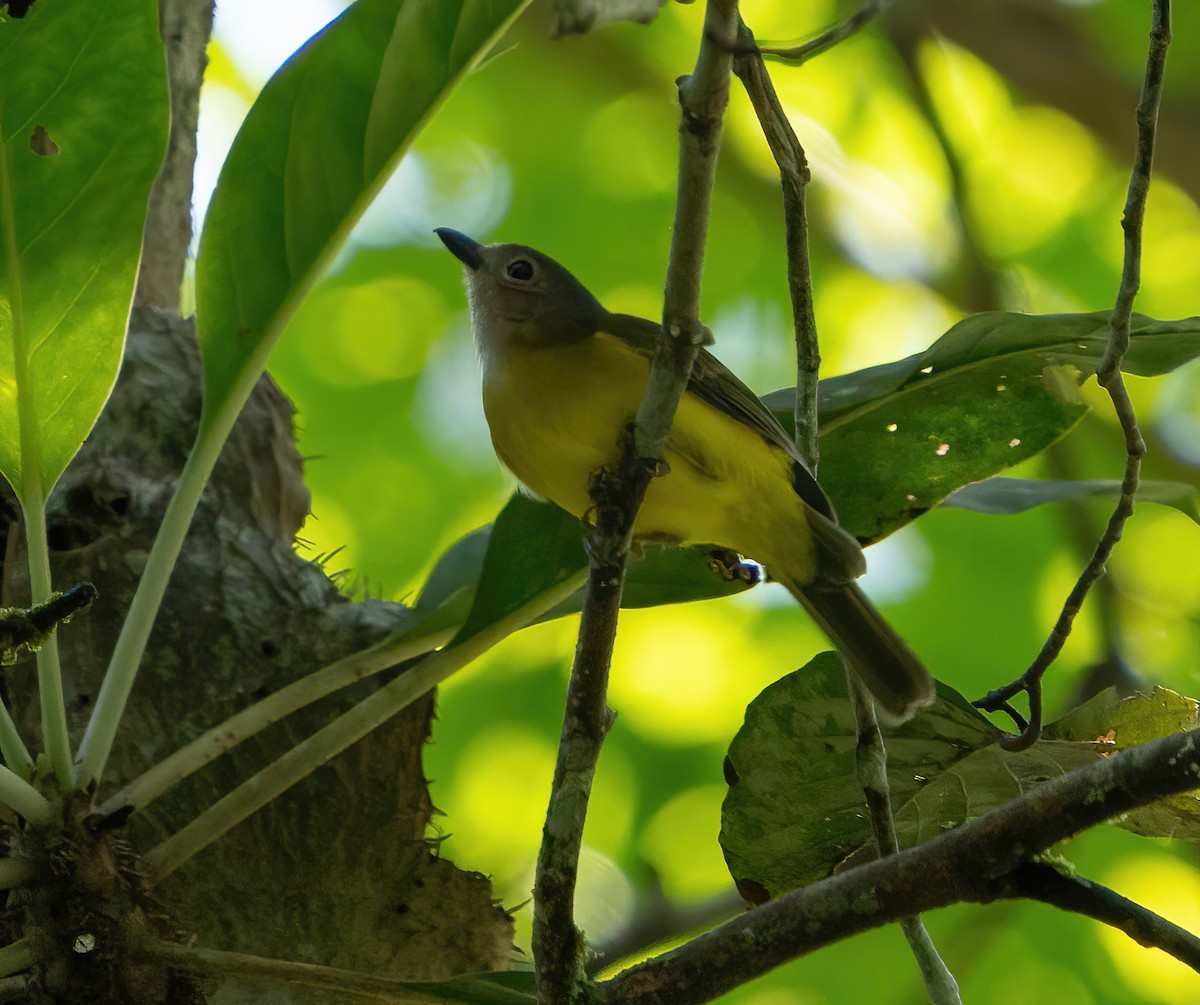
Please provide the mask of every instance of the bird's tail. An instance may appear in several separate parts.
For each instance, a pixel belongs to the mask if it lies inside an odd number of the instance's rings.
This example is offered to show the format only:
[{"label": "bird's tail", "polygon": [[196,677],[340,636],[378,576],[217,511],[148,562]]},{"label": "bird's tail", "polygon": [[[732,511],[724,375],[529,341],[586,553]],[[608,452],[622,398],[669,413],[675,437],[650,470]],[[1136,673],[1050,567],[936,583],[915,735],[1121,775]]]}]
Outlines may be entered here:
[{"label": "bird's tail", "polygon": [[883,718],[893,723],[907,721],[920,709],[933,703],[935,692],[933,679],[922,661],[877,610],[856,584],[811,586],[801,589],[784,578],[784,584],[828,636],[851,668],[869,689]]}]

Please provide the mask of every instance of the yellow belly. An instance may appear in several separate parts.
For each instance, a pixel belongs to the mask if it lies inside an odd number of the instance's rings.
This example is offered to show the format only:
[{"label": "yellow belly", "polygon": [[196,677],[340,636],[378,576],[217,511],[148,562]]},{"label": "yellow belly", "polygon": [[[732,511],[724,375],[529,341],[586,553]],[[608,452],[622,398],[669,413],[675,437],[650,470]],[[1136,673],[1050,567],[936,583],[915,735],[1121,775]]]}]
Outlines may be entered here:
[{"label": "yellow belly", "polygon": [[[547,348],[509,347],[485,363],[483,401],[493,443],[502,462],[529,488],[579,517],[591,506],[586,487],[590,473],[620,457],[619,435],[634,416],[645,389],[648,367],[646,359],[612,336],[598,334],[574,346]],[[751,429],[688,393],[679,403],[665,457],[671,472],[651,483],[634,527],[637,535],[728,547],[802,583],[813,577],[812,541],[803,503],[791,488],[791,459]]]}]

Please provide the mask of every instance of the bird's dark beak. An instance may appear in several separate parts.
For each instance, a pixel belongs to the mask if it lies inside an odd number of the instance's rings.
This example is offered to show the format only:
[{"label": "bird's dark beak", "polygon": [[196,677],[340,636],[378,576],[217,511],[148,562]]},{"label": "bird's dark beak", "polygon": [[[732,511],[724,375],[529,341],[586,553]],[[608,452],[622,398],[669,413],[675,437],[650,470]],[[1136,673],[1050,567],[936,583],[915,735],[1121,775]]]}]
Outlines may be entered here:
[{"label": "bird's dark beak", "polygon": [[483,246],[469,237],[453,229],[441,227],[434,231],[448,248],[462,263],[473,271],[479,268],[483,260],[482,254]]}]

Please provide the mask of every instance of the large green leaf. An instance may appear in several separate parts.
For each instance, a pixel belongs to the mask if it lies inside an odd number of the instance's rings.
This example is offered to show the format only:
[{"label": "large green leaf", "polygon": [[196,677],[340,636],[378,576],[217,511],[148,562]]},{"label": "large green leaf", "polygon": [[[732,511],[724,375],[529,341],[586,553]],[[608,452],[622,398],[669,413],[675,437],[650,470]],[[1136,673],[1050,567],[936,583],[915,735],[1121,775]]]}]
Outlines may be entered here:
[{"label": "large green leaf", "polygon": [[[840,658],[827,652],[763,691],[747,709],[745,724],[731,744],[726,768],[730,787],[722,812],[721,844],[731,873],[748,899],[761,900],[814,881],[875,853],[863,800],[855,775],[856,732]],[[1158,687],[1152,695],[1121,699],[1109,690],[1045,729],[1043,737],[1029,750],[1009,753],[999,746],[1001,732],[952,689],[939,682],[936,704],[904,725],[887,731],[888,771],[900,847],[910,847],[991,810],[1033,786],[1113,752],[1196,724],[1197,703]],[[1189,794],[1113,822],[1144,835],[1200,838],[1200,800]]]},{"label": "large green leaf", "polygon": [[223,444],[262,371],[271,348],[299,302],[318,277],[426,119],[528,0],[360,0],[295,54],[267,84],[242,125],[220,176],[201,239],[196,278],[197,323],[204,371],[204,403],[198,435],[161,524],[80,747],[78,780],[83,787],[102,774],[156,613],[192,517]]},{"label": "large green leaf", "polygon": [[[965,509],[993,515],[1013,515],[1044,504],[1100,498],[1116,498],[1121,493],[1121,481],[1116,479],[1045,480],[995,477],[961,487],[942,501],[941,506]],[[1200,492],[1193,486],[1182,482],[1143,480],[1138,486],[1137,501],[1153,502],[1175,508],[1200,524]]]},{"label": "large green leaf", "polygon": [[469,612],[455,640],[459,642],[526,605],[530,600],[578,574],[587,566],[580,522],[555,506],[535,501],[516,493],[500,513],[493,526]]},{"label": "large green leaf", "polygon": [[[876,541],[929,509],[959,487],[993,475],[1036,454],[1066,433],[1087,411],[1076,388],[1095,371],[1107,345],[1109,314],[1037,315],[990,312],[967,316],[925,351],[905,359],[821,382],[821,482],[835,502],[842,524],[863,541]],[[1200,355],[1200,317],[1165,323],[1135,315],[1125,371],[1144,376],[1160,375]],[[766,400],[784,422],[791,422],[792,391],[769,394]]]},{"label": "large green leaf", "polygon": [[[457,638],[461,640],[525,605],[529,600],[586,569],[587,560],[581,523],[558,507],[517,493],[512,497],[490,528],[479,528],[450,547],[436,565],[415,607],[418,620],[404,630],[424,632],[430,626],[463,625]],[[692,601],[730,595],[747,590],[751,584],[739,579],[729,580],[716,573],[704,549],[647,546],[644,553],[630,555],[622,606],[629,608]],[[580,612],[584,591],[579,591],[541,617],[542,621]]]},{"label": "large green leaf", "polygon": [[216,411],[233,400],[239,407],[289,316],[393,169],[422,124],[528,0],[359,0],[287,62],[267,85],[247,117],[225,163],[206,220],[197,267],[197,314],[205,376],[205,422],[214,423]]},{"label": "large green leaf", "polygon": [[[1120,699],[1112,689],[1107,690],[1045,728],[1047,738],[1074,741],[1103,739],[1116,751],[1139,745],[1169,733],[1194,728],[1198,720],[1198,702],[1165,688],[1155,687],[1150,694]],[[1114,822],[1122,828],[1144,836],[1200,839],[1200,790],[1174,796],[1126,814]]]},{"label": "large green leaf", "polygon": [[0,470],[23,501],[44,499],[89,432],[108,397],[119,366],[138,262],[149,191],[165,150],[168,114],[164,67],[155,0],[115,0],[99,10],[92,4],[64,1],[34,4],[24,19],[0,18]]}]

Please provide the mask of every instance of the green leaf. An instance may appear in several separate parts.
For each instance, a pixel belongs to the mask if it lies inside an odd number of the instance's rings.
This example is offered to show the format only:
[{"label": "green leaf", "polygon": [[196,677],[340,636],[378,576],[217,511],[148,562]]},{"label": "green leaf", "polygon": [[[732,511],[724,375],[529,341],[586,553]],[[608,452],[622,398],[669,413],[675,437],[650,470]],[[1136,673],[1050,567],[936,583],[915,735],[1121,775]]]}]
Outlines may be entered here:
[{"label": "green leaf", "polygon": [[239,409],[284,324],[387,178],[421,126],[528,0],[360,0],[301,49],[269,82],[247,116],[221,172],[201,240],[196,279],[198,325],[205,376],[204,422],[213,424],[216,412],[233,402]]},{"label": "green leaf", "polygon": [[[514,493],[493,526],[477,529],[450,547],[437,562],[414,609],[418,620],[405,626],[404,634],[463,623],[456,641],[460,641],[525,605],[528,601],[588,567],[581,523],[558,507]],[[630,554],[622,607],[633,608],[714,598],[742,592],[752,585],[739,579],[727,580],[715,572],[706,549],[647,545],[642,555]],[[579,591],[540,618],[544,621],[580,612],[583,593]]]},{"label": "green leaf", "polygon": [[555,506],[535,501],[519,493],[512,496],[493,525],[472,605],[466,619],[453,643],[458,643],[526,605],[529,601],[580,572],[587,564],[579,521]]},{"label": "green leaf", "polygon": [[492,534],[492,525],[486,525],[472,531],[451,545],[439,558],[421,590],[417,602],[412,609],[413,618],[404,626],[403,635],[409,636],[419,629],[421,633],[457,628],[463,625],[472,606]]},{"label": "green leaf", "polygon": [[[1115,479],[1077,480],[1045,480],[995,477],[961,487],[941,502],[942,506],[995,515],[1013,515],[1044,504],[1098,498],[1114,498],[1120,495],[1122,481]],[[1140,483],[1136,499],[1140,502],[1153,502],[1176,508],[1194,521],[1200,523],[1200,492],[1193,486],[1180,482],[1147,480]]]},{"label": "green leaf", "polygon": [[[989,312],[966,317],[927,350],[903,360],[821,381],[821,481],[836,505],[842,524],[863,541],[876,541],[928,510],[962,485],[983,479],[1037,454],[1067,432],[1088,411],[1076,388],[1095,371],[1107,344],[1109,314],[1035,315]],[[1125,371],[1144,376],[1160,375],[1200,355],[1200,318],[1163,322],[1135,315]],[[792,390],[774,392],[765,399],[782,421],[791,422]]]},{"label": "green leaf", "polygon": [[80,747],[78,781],[83,788],[103,772],[152,624],[194,512],[224,442],[263,369],[271,348],[298,304],[326,266],[424,121],[528,0],[360,0],[298,51],[268,82],[244,122],[223,167],[202,234],[196,274],[196,307],[205,385],[200,428],[146,564]]},{"label": "green leaf", "polygon": [[149,192],[166,146],[168,111],[163,58],[155,0],[115,0],[101,11],[86,3],[35,3],[24,19],[0,18],[0,301],[0,469],[24,504],[45,498],[93,426],[111,390],[119,366],[139,257]]},{"label": "green leaf", "polygon": [[[1198,701],[1165,688],[1155,687],[1149,696],[1138,694],[1122,699],[1110,688],[1045,728],[1046,737],[1077,741],[1111,737],[1111,749],[1117,751],[1133,747],[1168,734],[1193,728],[1198,724]],[[1174,796],[1134,811],[1113,821],[1118,826],[1143,836],[1200,839],[1200,790]]]},{"label": "green leaf", "polygon": [[[762,900],[817,880],[875,854],[862,794],[855,776],[856,731],[839,657],[827,652],[763,691],[747,709],[745,724],[731,744],[726,771],[730,786],[722,811],[721,843],[731,873],[748,899]],[[1042,739],[1026,752],[1005,752],[998,743],[1002,733],[955,691],[939,681],[935,705],[902,726],[887,731],[888,771],[900,847],[912,846],[993,809],[1033,786],[1115,751],[1195,724],[1197,703],[1165,690],[1121,700],[1110,690],[1046,729]],[[1115,822],[1141,834],[1200,837],[1200,802],[1191,794]]]},{"label": "green leaf", "polygon": [[[732,876],[742,889],[760,887],[771,897],[826,876],[870,838],[861,792],[855,777],[856,732],[841,660],[836,653],[826,652],[764,690],[747,708],[745,723],[731,743],[725,772],[730,788],[722,809],[721,844]],[[915,795],[922,784],[977,748],[995,742],[1001,733],[955,692],[938,683],[938,704],[888,739],[889,773],[894,803],[898,806]]]}]

